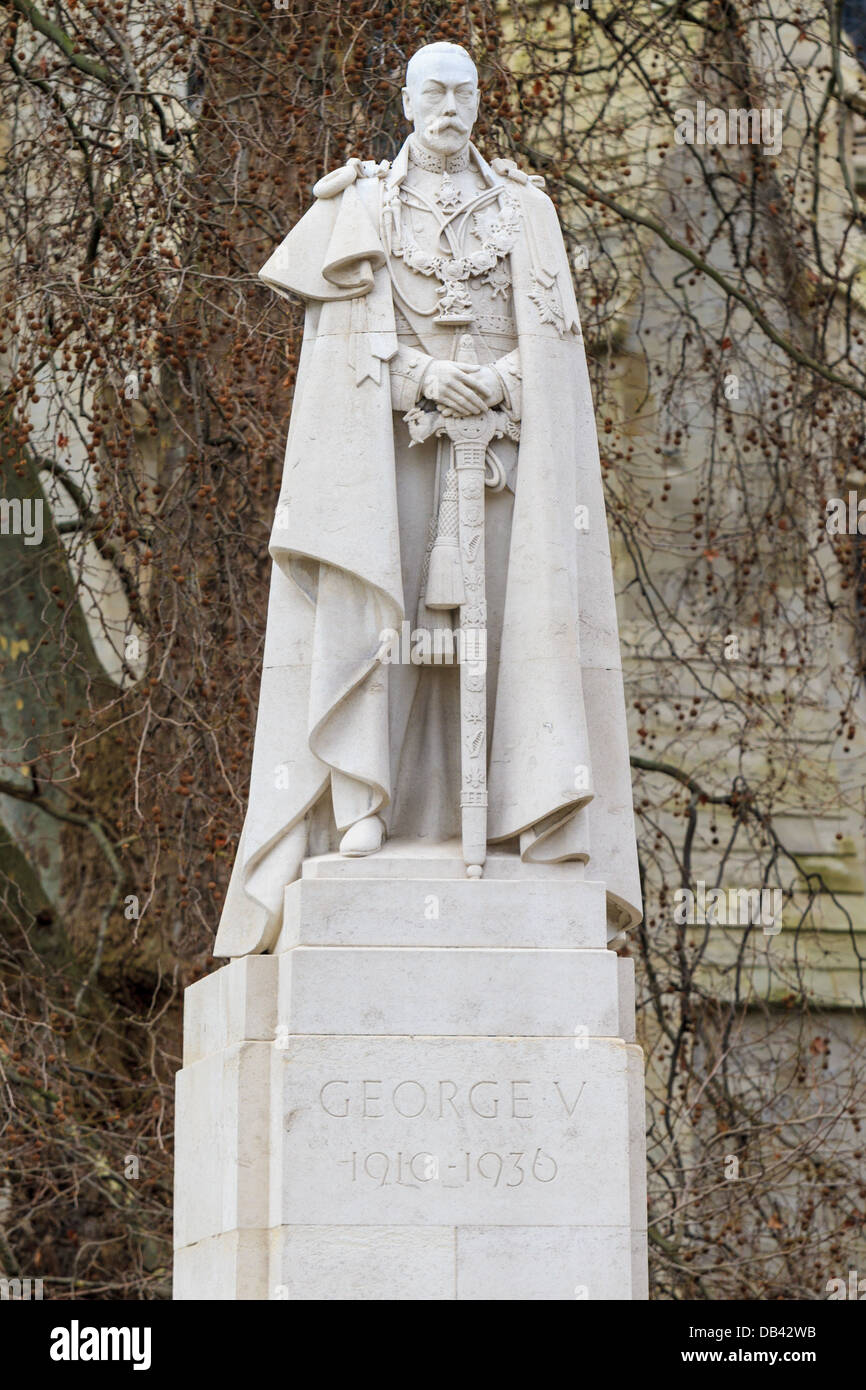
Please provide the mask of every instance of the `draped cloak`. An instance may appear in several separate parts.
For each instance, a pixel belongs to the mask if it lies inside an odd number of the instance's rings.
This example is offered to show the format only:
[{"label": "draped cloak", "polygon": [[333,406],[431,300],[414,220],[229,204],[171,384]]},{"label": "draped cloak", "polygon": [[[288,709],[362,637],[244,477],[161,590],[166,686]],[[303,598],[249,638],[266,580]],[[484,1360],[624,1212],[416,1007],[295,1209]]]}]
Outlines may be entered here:
[{"label": "draped cloak", "polygon": [[[308,845],[311,818],[338,778],[359,792],[370,815],[390,804],[388,669],[380,663],[381,634],[416,616],[404,609],[397,499],[395,426],[388,367],[397,352],[394,303],[382,232],[382,207],[389,184],[406,172],[405,148],[391,168],[353,163],[317,184],[318,198],[259,273],[277,292],[302,296],[307,308],[281,491],[269,547],[273,565],[249,804],[214,951],[222,957],[268,951],[279,935],[284,887],[298,876]],[[502,184],[520,203],[522,230],[509,254],[522,383],[522,415],[488,766],[489,840],[519,852],[527,876],[544,876],[544,864],[582,860],[590,877],[605,881],[612,932],[637,923],[641,912],[625,712],[612,574],[593,406],[574,289],[556,212],[546,193],[506,160],[488,165],[472,146],[472,155],[487,182]]]}]

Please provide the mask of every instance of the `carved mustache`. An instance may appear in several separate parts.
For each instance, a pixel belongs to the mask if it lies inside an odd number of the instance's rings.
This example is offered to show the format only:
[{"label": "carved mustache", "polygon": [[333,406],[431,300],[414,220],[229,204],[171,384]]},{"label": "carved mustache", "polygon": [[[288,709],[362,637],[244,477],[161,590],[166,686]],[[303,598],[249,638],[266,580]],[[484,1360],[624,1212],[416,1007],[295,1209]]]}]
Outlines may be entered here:
[{"label": "carved mustache", "polygon": [[458,119],[450,117],[445,117],[431,122],[428,128],[432,134],[436,134],[441,133],[447,130],[454,130],[462,134],[467,134],[467,129],[463,122]]}]

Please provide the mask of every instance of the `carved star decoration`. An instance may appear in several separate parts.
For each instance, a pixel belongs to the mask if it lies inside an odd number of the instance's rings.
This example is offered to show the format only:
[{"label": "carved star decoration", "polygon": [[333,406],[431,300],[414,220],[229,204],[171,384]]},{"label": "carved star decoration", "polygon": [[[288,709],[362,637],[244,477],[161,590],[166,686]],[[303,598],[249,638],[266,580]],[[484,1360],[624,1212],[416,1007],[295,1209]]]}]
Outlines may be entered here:
[{"label": "carved star decoration", "polygon": [[481,278],[481,283],[491,287],[494,299],[498,297],[506,298],[512,284],[510,271],[504,262],[499,262]]},{"label": "carved star decoration", "polygon": [[446,169],[443,173],[440,186],[435,196],[435,200],[445,213],[455,212],[461,205],[463,201],[462,193]]}]

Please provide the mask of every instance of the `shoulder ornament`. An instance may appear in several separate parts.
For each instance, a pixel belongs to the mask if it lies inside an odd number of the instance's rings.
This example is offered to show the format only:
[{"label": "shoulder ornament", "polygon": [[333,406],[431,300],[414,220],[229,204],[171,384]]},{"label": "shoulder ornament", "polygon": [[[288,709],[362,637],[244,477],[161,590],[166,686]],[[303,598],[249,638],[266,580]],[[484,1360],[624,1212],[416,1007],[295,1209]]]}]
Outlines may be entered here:
[{"label": "shoulder ornament", "polygon": [[544,188],[545,180],[543,176],[535,174],[528,174],[520,169],[511,158],[497,158],[491,160],[491,166],[496,173],[503,177],[508,178],[519,184],[524,185],[528,183],[540,188]]},{"label": "shoulder ornament", "polygon": [[375,161],[364,161],[354,156],[346,164],[322,177],[313,187],[313,193],[316,198],[323,199],[334,198],[359,178],[374,177],[384,178],[391,167],[387,160],[377,164]]}]

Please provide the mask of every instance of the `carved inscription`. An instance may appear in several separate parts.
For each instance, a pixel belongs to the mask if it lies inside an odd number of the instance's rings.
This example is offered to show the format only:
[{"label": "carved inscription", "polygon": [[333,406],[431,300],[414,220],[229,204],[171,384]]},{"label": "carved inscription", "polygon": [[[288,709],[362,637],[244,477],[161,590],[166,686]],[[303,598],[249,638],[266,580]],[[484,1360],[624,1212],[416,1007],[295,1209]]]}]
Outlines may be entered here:
[{"label": "carved inscription", "polygon": [[[515,1079],[504,1081],[486,1079],[460,1084],[448,1078],[426,1083],[410,1078],[392,1082],[380,1078],[359,1080],[331,1079],[322,1084],[319,1094],[320,1107],[333,1118],[383,1118],[390,1114],[406,1119],[462,1119],[469,1115],[490,1120],[499,1118],[532,1119],[535,1114],[532,1081]],[[586,1083],[582,1081],[571,1093],[557,1080],[553,1080],[554,1093],[567,1119],[573,1116]]]},{"label": "carved inscription", "polygon": [[367,1179],[375,1186],[384,1187],[390,1183],[415,1187],[426,1182],[440,1182],[445,1188],[459,1188],[478,1179],[495,1187],[513,1188],[521,1186],[524,1181],[543,1183],[554,1182],[560,1167],[552,1156],[538,1147],[534,1152],[512,1151],[504,1154],[492,1150],[477,1154],[467,1151],[442,1164],[438,1155],[423,1151],[410,1155],[399,1150],[395,1155],[380,1151],[363,1154],[353,1151],[350,1157],[337,1161],[350,1165],[352,1182]]},{"label": "carved inscription", "polygon": [[334,1159],[349,1174],[351,1182],[372,1188],[399,1187],[419,1188],[430,1183],[453,1189],[479,1184],[498,1191],[555,1182],[561,1168],[556,1156],[542,1146],[527,1144],[526,1149],[464,1148],[454,1141],[455,1123],[482,1121],[492,1125],[505,1121],[572,1120],[587,1082],[564,1084],[556,1079],[543,1088],[528,1078],[481,1078],[460,1082],[450,1078],[431,1079],[370,1077],[353,1079],[332,1077],[319,1087],[319,1106],[326,1116],[339,1121],[402,1121],[401,1130],[409,1138],[412,1122],[423,1122],[425,1139],[430,1143],[430,1121],[442,1125],[442,1151],[433,1152],[428,1149],[354,1148]]},{"label": "carved inscription", "polygon": [[578,1052],[571,1038],[544,1039],[405,1037],[381,1038],[297,1038],[281,1053],[282,1122],[274,1190],[284,1224],[465,1225],[548,1225],[560,1223],[565,1210],[572,1225],[627,1225],[629,1205],[624,1104],[608,1105],[608,1093],[624,1098],[626,1077],[622,1050],[598,1043]]}]

